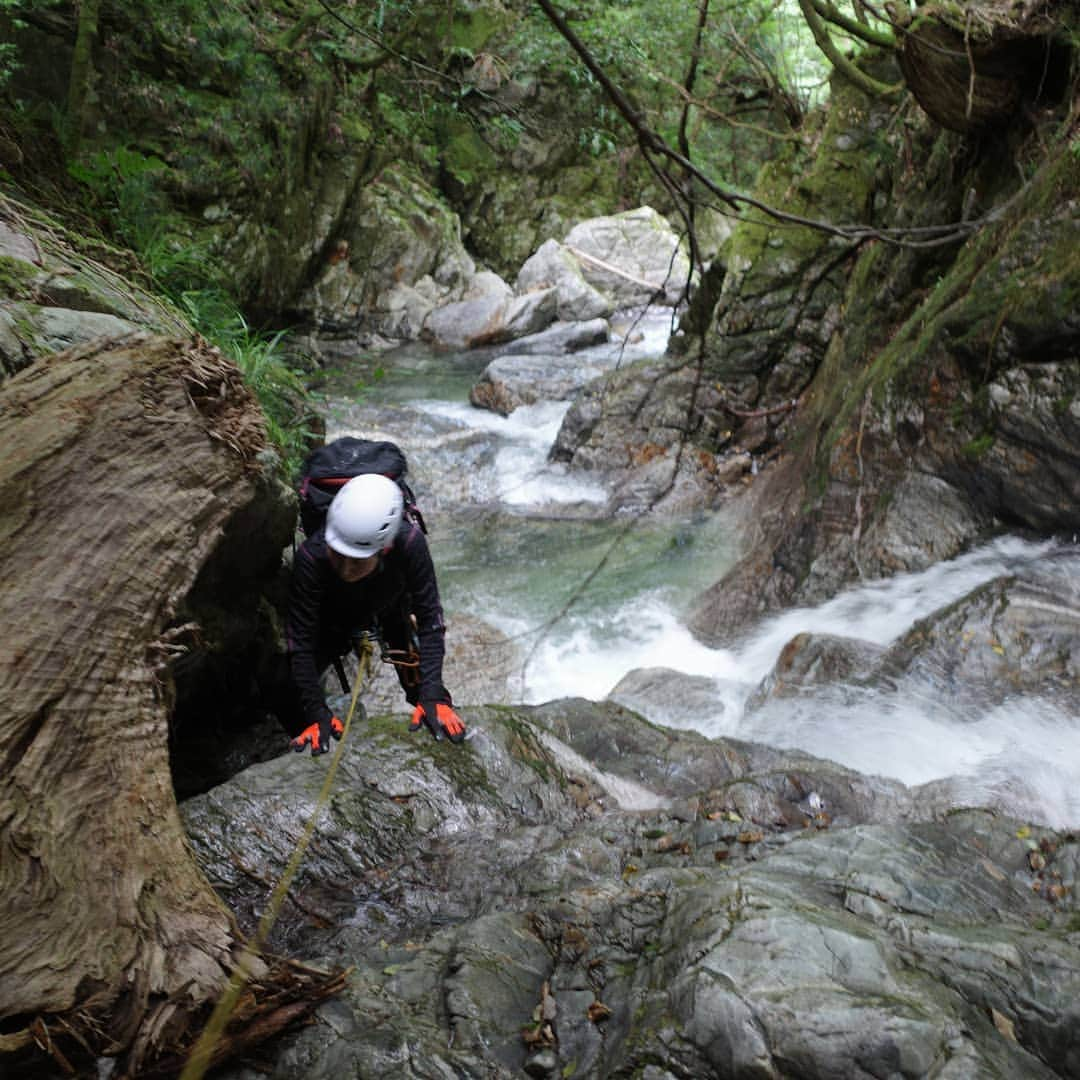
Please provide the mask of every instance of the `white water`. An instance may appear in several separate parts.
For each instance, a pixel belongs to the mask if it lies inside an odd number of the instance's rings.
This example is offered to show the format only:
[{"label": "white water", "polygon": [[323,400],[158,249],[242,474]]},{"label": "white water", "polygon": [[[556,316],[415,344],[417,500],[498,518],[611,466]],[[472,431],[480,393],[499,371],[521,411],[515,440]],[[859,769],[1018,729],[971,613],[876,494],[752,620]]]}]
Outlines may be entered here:
[{"label": "white water", "polygon": [[[645,543],[621,563],[614,558],[552,627],[541,630],[594,569],[618,527],[597,539],[581,523],[550,532],[552,520],[604,501],[603,486],[545,460],[568,405],[554,402],[520,408],[505,418],[459,400],[421,399],[408,406],[442,431],[429,445],[441,452],[481,431],[495,449],[468,466],[442,463],[463,475],[454,500],[498,506],[515,517],[529,545],[524,555],[515,547],[501,564],[495,547],[459,556],[444,578],[446,606],[469,609],[519,641],[527,658],[512,687],[513,699],[535,704],[572,695],[601,701],[630,670],[665,667],[700,680],[690,699],[644,709],[654,722],[808,751],[865,773],[891,777],[911,786],[951,777],[954,799],[993,806],[1061,828],[1080,824],[1080,719],[1053,701],[1031,696],[992,706],[956,698],[944,684],[903,682],[894,690],[832,686],[781,699],[748,714],[745,704],[792,637],[802,632],[836,635],[887,647],[918,621],[996,577],[1039,565],[1059,544],[1006,537],[929,570],[857,586],[818,607],[786,611],[731,649],[709,649],[682,626],[682,615],[695,594],[721,576],[732,557],[716,540],[717,522],[689,524],[689,554],[675,551],[668,535]],[[413,461],[426,457],[422,437],[414,430],[379,432],[406,445]],[[483,567],[467,567],[470,558],[485,561]]]},{"label": "white water", "polygon": [[603,486],[569,474],[564,465],[547,463],[546,455],[555,438],[568,407],[567,402],[544,402],[517,408],[507,417],[472,406],[466,402],[427,401],[417,403],[422,411],[470,429],[490,432],[498,437],[499,443],[493,467],[492,493],[498,501],[510,507],[539,509],[565,503],[589,502],[603,505],[608,494]]}]

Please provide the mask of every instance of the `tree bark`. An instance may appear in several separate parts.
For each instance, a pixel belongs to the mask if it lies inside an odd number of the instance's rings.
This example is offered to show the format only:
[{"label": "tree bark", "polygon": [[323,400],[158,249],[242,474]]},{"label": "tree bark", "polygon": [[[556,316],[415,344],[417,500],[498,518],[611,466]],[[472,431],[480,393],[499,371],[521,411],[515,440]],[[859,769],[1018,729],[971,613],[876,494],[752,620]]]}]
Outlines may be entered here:
[{"label": "tree bark", "polygon": [[190,856],[171,784],[168,754],[168,685],[164,670],[163,633],[232,514],[251,501],[257,491],[255,455],[265,442],[262,416],[234,366],[205,343],[137,335],[112,344],[100,342],[43,359],[0,386],[0,626],[0,901],[4,931],[0,939],[0,1021],[8,1035],[0,1039],[0,1062],[39,1017],[75,1016],[109,1034],[94,1050],[124,1056],[129,1074],[183,1032],[195,1008],[219,995],[239,945],[235,923]]}]

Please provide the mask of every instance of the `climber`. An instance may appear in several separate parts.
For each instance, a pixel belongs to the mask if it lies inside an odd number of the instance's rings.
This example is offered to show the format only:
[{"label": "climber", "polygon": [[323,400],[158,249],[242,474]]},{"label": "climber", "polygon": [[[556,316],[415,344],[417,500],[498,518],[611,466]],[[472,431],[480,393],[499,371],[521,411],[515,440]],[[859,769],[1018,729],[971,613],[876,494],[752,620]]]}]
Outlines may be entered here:
[{"label": "climber", "polygon": [[366,634],[375,634],[383,644],[384,656],[396,661],[397,672],[408,703],[415,706],[408,729],[415,732],[424,723],[435,739],[464,740],[466,732],[441,678],[444,655],[444,620],[434,567],[422,527],[404,516],[404,498],[398,483],[384,475],[371,473],[351,478],[332,499],[324,525],[301,543],[294,556],[286,630],[290,675],[303,730],[290,743],[298,753],[310,745],[312,756],[328,752],[331,738],[340,738],[344,726],[328,707],[320,684],[323,673]]}]

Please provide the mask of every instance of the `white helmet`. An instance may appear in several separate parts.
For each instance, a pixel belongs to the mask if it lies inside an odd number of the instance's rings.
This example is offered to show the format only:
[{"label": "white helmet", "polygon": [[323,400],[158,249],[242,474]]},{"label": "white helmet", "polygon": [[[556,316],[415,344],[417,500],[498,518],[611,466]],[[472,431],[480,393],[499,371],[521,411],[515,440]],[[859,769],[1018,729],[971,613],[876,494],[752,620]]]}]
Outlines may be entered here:
[{"label": "white helmet", "polygon": [[335,496],[329,507],[325,529],[326,543],[335,551],[348,557],[365,558],[391,546],[398,531],[403,515],[403,495],[396,482],[382,474],[363,474],[348,481]]}]

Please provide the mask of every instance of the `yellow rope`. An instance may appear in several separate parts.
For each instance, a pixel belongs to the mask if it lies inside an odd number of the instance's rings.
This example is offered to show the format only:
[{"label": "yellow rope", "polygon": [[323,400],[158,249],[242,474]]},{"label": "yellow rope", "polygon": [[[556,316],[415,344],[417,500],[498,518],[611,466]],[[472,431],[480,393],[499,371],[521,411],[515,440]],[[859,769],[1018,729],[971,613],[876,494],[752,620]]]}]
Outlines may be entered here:
[{"label": "yellow rope", "polygon": [[361,689],[367,682],[373,671],[374,644],[370,636],[365,635],[357,647],[358,669],[352,697],[339,744],[329,766],[313,812],[287,866],[273,892],[253,939],[245,944],[225,990],[215,1007],[208,1023],[196,1042],[180,1075],[180,1080],[200,1080],[211,1063],[212,1057],[244,986],[250,977],[249,962],[260,952],[278,916],[282,903],[310,843],[318,817],[329,796],[349,731]]}]

